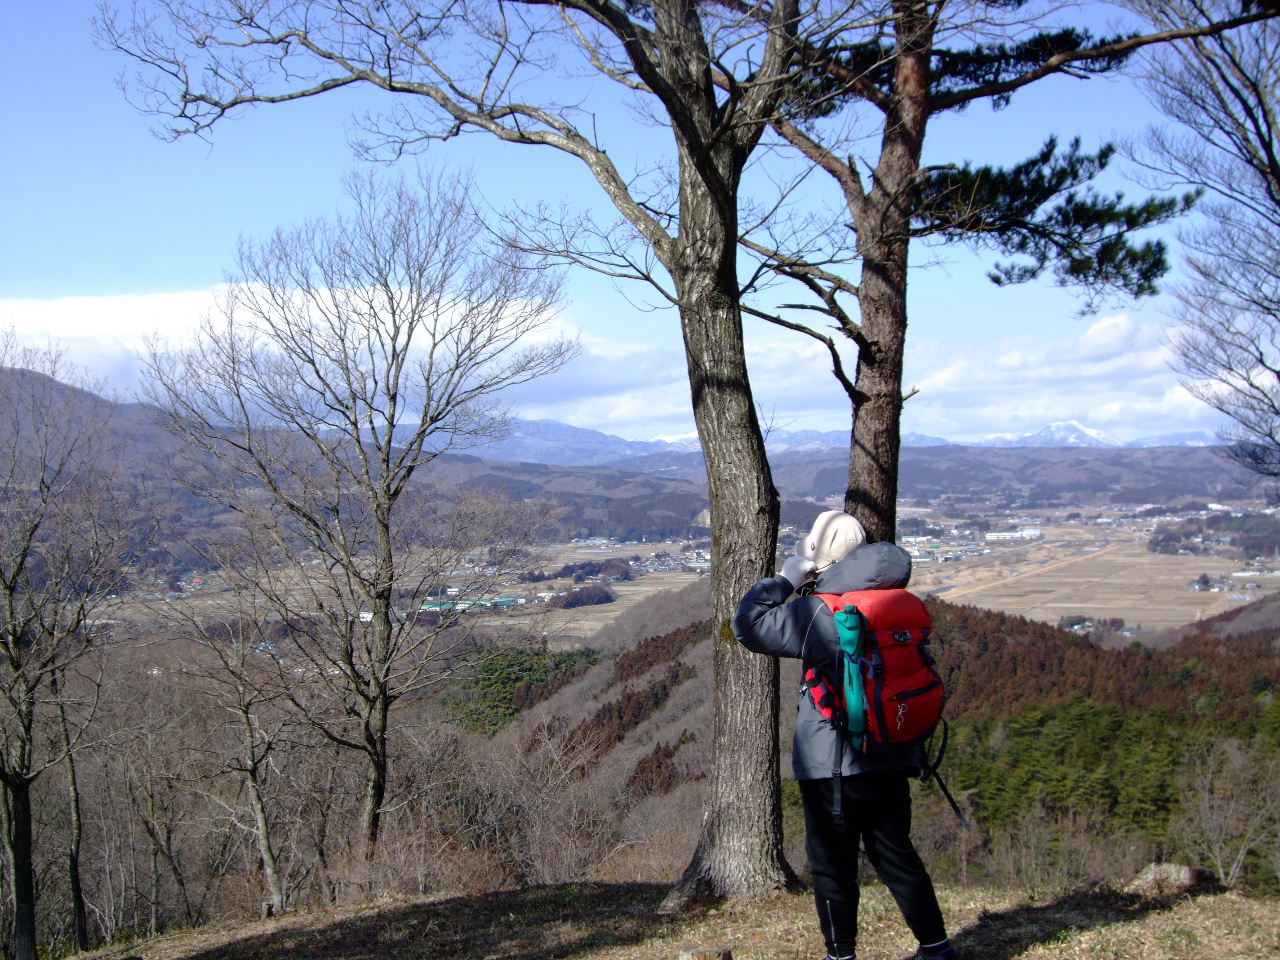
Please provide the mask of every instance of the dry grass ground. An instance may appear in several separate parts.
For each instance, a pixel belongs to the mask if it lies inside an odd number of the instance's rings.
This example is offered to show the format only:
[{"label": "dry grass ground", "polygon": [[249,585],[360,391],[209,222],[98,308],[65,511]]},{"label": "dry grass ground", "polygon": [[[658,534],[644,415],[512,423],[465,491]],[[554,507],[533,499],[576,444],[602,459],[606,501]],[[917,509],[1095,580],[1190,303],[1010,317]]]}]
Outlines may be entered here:
[{"label": "dry grass ground", "polygon": [[[667,917],[656,912],[665,888],[659,885],[570,885],[329,912],[236,926],[216,927],[90,954],[97,960],[295,960],[564,960],[675,960],[681,951],[699,947],[729,947],[737,960],[816,960],[823,952],[808,896],[788,895]],[[1280,904],[1227,893],[1158,903],[1108,891],[1079,892],[1032,899],[995,891],[943,887],[939,893],[961,955],[969,960],[1240,960],[1280,956]],[[859,957],[863,960],[899,960],[911,952],[912,943],[887,892],[877,885],[864,890]]]},{"label": "dry grass ground", "polygon": [[[947,600],[1015,614],[1054,624],[1064,616],[1076,614],[1098,618],[1122,618],[1127,625],[1153,629],[1182,625],[1239,607],[1263,594],[1280,591],[1280,576],[1235,578],[1239,589],[1215,593],[1190,590],[1189,584],[1205,572],[1211,577],[1226,576],[1243,568],[1242,560],[1221,557],[1154,554],[1146,550],[1146,537],[1115,530],[1063,526],[1043,528],[1044,540],[1030,545],[1000,545],[984,557],[949,564],[918,564],[911,585],[917,591],[937,591]],[[1249,594],[1244,588],[1247,582],[1257,583],[1260,589]]]}]

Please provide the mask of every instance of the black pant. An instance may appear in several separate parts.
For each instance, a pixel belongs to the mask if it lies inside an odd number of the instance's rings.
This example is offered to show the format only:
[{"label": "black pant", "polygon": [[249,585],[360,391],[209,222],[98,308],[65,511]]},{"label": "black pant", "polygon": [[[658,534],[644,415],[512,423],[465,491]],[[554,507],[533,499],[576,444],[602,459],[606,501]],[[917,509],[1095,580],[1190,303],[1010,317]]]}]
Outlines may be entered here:
[{"label": "black pant", "polygon": [[892,893],[910,929],[921,944],[939,943],[947,936],[932,882],[910,839],[911,805],[907,773],[887,771],[842,777],[842,820],[833,817],[833,782],[829,779],[799,781],[806,821],[806,849],[814,886],[815,903],[828,952],[834,958],[855,954],[859,896],[858,873],[858,849],[860,841],[878,875]]}]

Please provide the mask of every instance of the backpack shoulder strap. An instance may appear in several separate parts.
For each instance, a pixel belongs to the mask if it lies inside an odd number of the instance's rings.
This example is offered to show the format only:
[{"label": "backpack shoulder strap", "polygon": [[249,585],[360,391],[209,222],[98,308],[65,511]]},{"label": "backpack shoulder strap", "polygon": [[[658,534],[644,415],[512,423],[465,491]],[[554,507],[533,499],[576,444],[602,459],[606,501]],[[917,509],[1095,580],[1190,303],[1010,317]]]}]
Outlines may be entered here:
[{"label": "backpack shoulder strap", "polygon": [[825,606],[814,605],[813,610],[813,614],[809,619],[804,632],[801,642],[800,657],[803,660],[808,643],[810,634],[817,619],[825,613],[830,615],[832,611],[830,604],[826,599],[832,595],[814,594],[810,595],[823,601]]}]

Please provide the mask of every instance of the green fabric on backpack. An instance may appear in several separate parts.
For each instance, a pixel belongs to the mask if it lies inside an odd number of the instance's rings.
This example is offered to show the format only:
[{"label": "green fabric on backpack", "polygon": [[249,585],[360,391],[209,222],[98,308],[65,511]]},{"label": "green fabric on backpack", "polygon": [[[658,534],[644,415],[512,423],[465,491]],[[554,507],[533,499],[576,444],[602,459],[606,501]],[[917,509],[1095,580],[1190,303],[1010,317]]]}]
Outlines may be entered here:
[{"label": "green fabric on backpack", "polygon": [[851,735],[861,735],[866,733],[866,704],[860,660],[863,655],[863,634],[864,618],[855,606],[848,606],[834,614],[840,646],[843,695],[846,711],[846,728]]}]

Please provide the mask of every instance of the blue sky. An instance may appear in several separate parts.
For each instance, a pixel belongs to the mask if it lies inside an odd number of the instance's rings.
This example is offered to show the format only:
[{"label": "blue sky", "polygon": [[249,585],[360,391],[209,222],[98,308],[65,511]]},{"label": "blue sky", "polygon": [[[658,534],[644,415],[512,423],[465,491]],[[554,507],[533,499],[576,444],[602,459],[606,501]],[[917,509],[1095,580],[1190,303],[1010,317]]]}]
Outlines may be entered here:
[{"label": "blue sky", "polygon": [[[5,90],[0,115],[8,146],[0,155],[3,213],[0,223],[0,327],[13,326],[25,339],[57,338],[76,360],[129,391],[135,370],[134,351],[150,331],[178,339],[210,305],[240,237],[332,212],[341,200],[341,175],[353,166],[351,113],[382,102],[365,93],[347,92],[239,115],[215,129],[210,140],[161,141],[116,85],[124,59],[95,47],[89,23],[97,4],[91,0],[16,0],[0,38]],[[911,285],[907,385],[920,391],[908,404],[903,429],[960,440],[1033,431],[1053,421],[1075,419],[1123,438],[1215,427],[1216,418],[1183,390],[1165,364],[1166,298],[1110,306],[1082,319],[1077,297],[1045,283],[1000,291],[984,279],[984,262],[964,251],[918,247]],[[511,397],[516,415],[555,419],[636,439],[690,434],[692,427],[677,320],[673,312],[637,309],[650,295],[585,273],[574,273],[562,325],[582,338],[583,352],[570,368]],[[1009,161],[1027,156],[1050,134],[1082,136],[1086,149],[1157,120],[1131,81],[1058,79],[1031,89],[998,115],[981,106],[934,124],[928,160]],[[820,352],[795,335],[753,324],[748,331],[752,378],[763,416],[778,429],[847,429],[849,412]],[[476,134],[432,149],[429,162],[469,169],[491,203],[502,208],[520,197],[553,203],[595,201],[595,188],[568,159],[538,148],[505,147]],[[638,153],[662,131],[642,127],[629,145]],[[1113,175],[1107,186],[1138,196],[1142,191]]]}]

